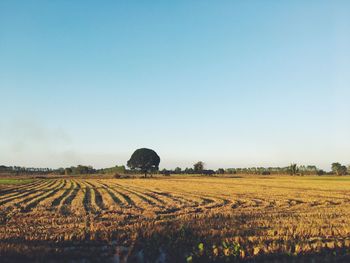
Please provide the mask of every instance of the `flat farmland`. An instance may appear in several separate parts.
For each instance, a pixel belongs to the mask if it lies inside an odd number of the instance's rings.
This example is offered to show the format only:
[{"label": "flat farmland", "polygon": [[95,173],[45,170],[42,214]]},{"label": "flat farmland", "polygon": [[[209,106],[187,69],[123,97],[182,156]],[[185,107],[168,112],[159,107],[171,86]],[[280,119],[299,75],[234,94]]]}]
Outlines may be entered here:
[{"label": "flat farmland", "polygon": [[0,183],[0,254],[2,262],[20,262],[24,261],[55,262],[231,262],[235,261],[288,262],[309,262],[313,260],[325,262],[348,261],[350,252],[350,178],[344,177],[239,176],[230,178],[210,177],[186,177],[171,176],[147,179],[95,179],[76,178],[36,179],[25,181],[20,184]]}]

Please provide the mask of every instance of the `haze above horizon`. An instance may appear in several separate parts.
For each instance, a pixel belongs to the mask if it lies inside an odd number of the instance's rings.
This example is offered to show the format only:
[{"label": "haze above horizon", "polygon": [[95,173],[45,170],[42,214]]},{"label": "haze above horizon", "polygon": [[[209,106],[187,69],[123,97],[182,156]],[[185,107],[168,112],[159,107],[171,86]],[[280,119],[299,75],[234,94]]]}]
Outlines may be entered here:
[{"label": "haze above horizon", "polygon": [[350,1],[172,1],[105,1],[99,3],[92,1],[0,1],[0,89],[1,93],[0,116],[0,164],[45,167],[64,167],[81,164],[102,168],[126,163],[133,151],[143,147],[154,149],[161,158],[160,168],[189,167],[198,160],[204,161],[208,167],[286,166],[292,163],[316,165],[327,170],[332,162],[350,163],[350,103]]}]

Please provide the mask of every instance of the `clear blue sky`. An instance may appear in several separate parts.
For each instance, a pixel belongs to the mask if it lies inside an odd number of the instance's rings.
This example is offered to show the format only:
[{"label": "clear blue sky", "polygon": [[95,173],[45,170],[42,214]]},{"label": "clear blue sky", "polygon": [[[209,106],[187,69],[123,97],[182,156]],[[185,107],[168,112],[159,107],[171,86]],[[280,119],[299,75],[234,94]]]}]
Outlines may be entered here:
[{"label": "clear blue sky", "polygon": [[254,166],[284,166],[294,162],[301,164],[312,164],[327,169],[333,161],[350,164],[350,1],[114,1],[25,1],[1,0],[0,5],[0,164],[47,167],[89,164],[95,167],[106,167],[125,163],[136,148],[148,147],[157,151],[161,158],[161,167],[171,168],[191,166],[195,161],[203,160],[208,168]]}]

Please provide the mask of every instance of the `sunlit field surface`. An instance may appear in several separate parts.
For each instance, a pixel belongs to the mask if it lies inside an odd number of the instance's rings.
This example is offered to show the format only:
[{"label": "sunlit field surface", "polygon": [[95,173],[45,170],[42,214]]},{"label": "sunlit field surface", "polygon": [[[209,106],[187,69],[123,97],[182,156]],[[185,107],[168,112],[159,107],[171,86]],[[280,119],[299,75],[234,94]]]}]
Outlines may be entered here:
[{"label": "sunlit field surface", "polygon": [[230,178],[206,177],[180,177],[172,176],[151,179],[33,179],[20,184],[8,182],[0,184],[0,250],[1,262],[23,261],[100,262],[225,262],[257,260],[263,262],[312,262],[329,262],[350,261],[350,177],[321,177],[251,176]]}]

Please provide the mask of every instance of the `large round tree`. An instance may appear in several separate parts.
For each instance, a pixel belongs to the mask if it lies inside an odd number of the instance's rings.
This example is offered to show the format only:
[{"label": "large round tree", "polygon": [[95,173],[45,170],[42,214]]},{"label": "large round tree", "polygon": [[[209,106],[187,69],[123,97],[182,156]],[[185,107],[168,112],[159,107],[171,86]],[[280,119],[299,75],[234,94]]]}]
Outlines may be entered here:
[{"label": "large round tree", "polygon": [[159,168],[160,158],[154,150],[149,149],[145,148],[140,148],[142,149],[137,149],[132,155],[130,159],[127,163],[127,166],[133,169],[139,170],[144,173],[146,178],[148,172],[150,172],[157,171]]}]

